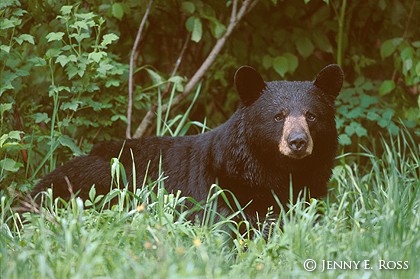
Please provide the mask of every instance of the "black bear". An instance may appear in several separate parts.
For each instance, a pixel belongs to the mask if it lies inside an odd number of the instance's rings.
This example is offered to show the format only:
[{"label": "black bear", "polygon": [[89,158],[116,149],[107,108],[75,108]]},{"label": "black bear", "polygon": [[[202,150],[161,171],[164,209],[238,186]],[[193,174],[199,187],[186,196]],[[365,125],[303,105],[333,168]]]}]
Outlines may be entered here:
[{"label": "black bear", "polygon": [[241,100],[240,106],[227,122],[211,131],[198,135],[178,137],[147,137],[140,139],[101,143],[95,146],[89,155],[75,158],[44,177],[34,189],[33,194],[52,186],[54,190],[54,195],[66,198],[70,196],[68,185],[72,185],[74,193],[79,191],[79,197],[86,198],[92,185],[96,185],[97,193],[103,194],[109,191],[111,183],[110,159],[118,156],[125,167],[129,182],[133,179],[132,168],[134,158],[137,185],[142,185],[146,168],[149,179],[157,179],[159,167],[168,178],[164,184],[167,192],[175,192],[181,189],[183,196],[189,196],[198,201],[206,200],[210,186],[217,181],[221,188],[231,190],[243,207],[252,201],[244,210],[248,220],[255,220],[256,213],[264,217],[268,207],[277,205],[273,194],[285,205],[289,201],[290,183],[291,178],[295,195],[306,186],[311,197],[321,197],[327,193],[326,185],[330,177],[338,139],[335,123],[335,100],[342,86],[344,74],[338,65],[329,65],[320,71],[314,81],[293,82],[283,81],[264,82],[260,74],[248,65],[238,69],[235,75],[235,84]]}]

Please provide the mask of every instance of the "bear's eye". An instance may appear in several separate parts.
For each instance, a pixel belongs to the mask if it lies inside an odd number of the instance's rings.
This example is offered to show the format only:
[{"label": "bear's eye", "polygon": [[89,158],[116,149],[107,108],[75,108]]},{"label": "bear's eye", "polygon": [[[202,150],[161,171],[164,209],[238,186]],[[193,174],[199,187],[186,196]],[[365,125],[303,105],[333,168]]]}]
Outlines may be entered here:
[{"label": "bear's eye", "polygon": [[276,115],[275,114],[274,120],[277,122],[283,121],[284,120],[286,116],[285,112],[282,112],[280,113]]},{"label": "bear's eye", "polygon": [[307,120],[310,121],[315,121],[316,119],[316,115],[312,113],[308,112],[307,111],[306,116]]}]

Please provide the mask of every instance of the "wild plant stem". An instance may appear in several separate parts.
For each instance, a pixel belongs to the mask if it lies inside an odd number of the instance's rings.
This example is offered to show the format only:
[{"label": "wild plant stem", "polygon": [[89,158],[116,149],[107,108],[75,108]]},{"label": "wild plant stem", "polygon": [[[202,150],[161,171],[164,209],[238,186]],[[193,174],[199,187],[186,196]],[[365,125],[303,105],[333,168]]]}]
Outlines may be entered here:
[{"label": "wild plant stem", "polygon": [[52,59],[49,60],[49,65],[51,76],[51,81],[53,88],[54,86],[53,93],[53,100],[54,104],[53,113],[51,117],[51,121],[50,138],[50,170],[54,169],[53,168],[53,154],[54,138],[55,118],[56,118],[58,102],[58,90],[56,96],[54,73],[52,63]]},{"label": "wild plant stem", "polygon": [[129,80],[129,85],[127,115],[127,121],[126,138],[131,138],[131,122],[132,110],[133,82],[134,62],[141,36],[143,30],[150,11],[153,0],[150,0],[138,30],[134,45],[130,56]]},{"label": "wild plant stem", "polygon": [[343,0],[340,12],[339,22],[339,26],[337,44],[337,64],[340,66],[342,66],[343,60],[342,62],[343,56],[343,43],[344,25],[344,21],[346,9],[347,0]]}]

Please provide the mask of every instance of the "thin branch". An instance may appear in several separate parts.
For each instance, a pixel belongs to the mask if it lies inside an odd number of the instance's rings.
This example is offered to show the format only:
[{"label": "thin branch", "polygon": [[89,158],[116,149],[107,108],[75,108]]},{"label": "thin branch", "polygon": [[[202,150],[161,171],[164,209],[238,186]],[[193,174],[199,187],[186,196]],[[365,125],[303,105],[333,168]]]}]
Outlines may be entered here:
[{"label": "thin branch", "polygon": [[[171,78],[175,76],[179,68],[186,50],[188,45],[188,43],[190,40],[190,36],[188,33],[188,36],[186,38],[182,48],[180,54],[177,59],[175,63],[175,65],[170,77]],[[163,99],[169,92],[171,88],[171,83],[169,82],[168,81],[167,86],[161,97]],[[158,105],[157,101],[153,106],[151,110],[154,112],[156,111]]]},{"label": "thin branch", "polygon": [[138,30],[136,38],[133,47],[130,57],[129,79],[128,98],[127,117],[127,121],[126,138],[131,138],[131,118],[132,114],[133,90],[133,77],[135,58],[137,51],[138,46],[140,41],[142,32],[144,28],[146,20],[147,20],[153,1],[154,0],[149,0],[149,2],[146,10]]},{"label": "thin branch", "polygon": [[[413,13],[416,0],[413,0],[411,5],[409,14],[407,18],[406,23],[402,37],[404,39],[406,38],[408,31],[409,26],[412,18]],[[391,80],[396,81],[397,70],[395,69],[394,69]]]},{"label": "thin branch", "polygon": [[[146,115],[141,123],[138,127],[134,136],[135,139],[136,137],[137,131],[141,131],[141,135],[143,135],[150,125],[155,114],[158,105],[156,102],[151,109],[146,113]],[[187,36],[187,37],[184,44],[180,54],[175,64],[175,66],[172,72],[171,77],[175,76],[176,73],[181,63],[190,38],[190,36]],[[170,88],[169,82],[165,92],[162,94],[162,98],[169,92]]]},{"label": "thin branch", "polygon": [[234,0],[232,4],[232,9],[231,14],[230,21],[229,25],[235,24],[235,22],[237,11],[237,2],[239,1],[235,0]]},{"label": "thin branch", "polygon": [[[219,38],[211,51],[205,60],[200,67],[186,85],[183,93],[176,96],[173,100],[171,105],[176,106],[188,96],[197,84],[202,78],[206,72],[215,60],[217,56],[220,52],[229,36],[242,18],[248,12],[253,8],[258,0],[244,0],[241,7],[237,13],[237,6],[238,0],[234,0],[232,4],[232,11],[230,21],[225,33]],[[134,134],[133,138],[139,138],[144,135],[147,128],[152,122],[152,121],[155,116],[152,110],[149,110],[143,119],[141,123]],[[168,105],[162,105],[162,112],[166,112]]]},{"label": "thin branch", "polygon": [[177,72],[182,61],[183,57],[188,45],[189,39],[190,41],[190,36],[188,33],[188,36],[186,38],[180,54],[175,64],[175,66],[171,74],[171,77],[175,76],[175,75]]},{"label": "thin branch", "polygon": [[409,26],[412,18],[415,5],[416,0],[413,0],[412,3],[408,17],[408,20],[407,18],[405,29],[402,37],[405,38],[406,38]]}]

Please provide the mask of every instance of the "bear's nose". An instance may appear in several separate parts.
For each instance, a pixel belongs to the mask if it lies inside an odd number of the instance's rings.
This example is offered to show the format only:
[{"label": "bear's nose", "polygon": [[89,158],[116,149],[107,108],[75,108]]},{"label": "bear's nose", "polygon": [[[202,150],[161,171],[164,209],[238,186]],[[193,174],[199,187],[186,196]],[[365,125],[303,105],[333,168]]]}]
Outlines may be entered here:
[{"label": "bear's nose", "polygon": [[293,152],[298,153],[305,151],[307,146],[308,140],[306,134],[301,132],[299,133],[293,133],[293,132],[289,135],[288,140],[288,144],[290,148]]}]

